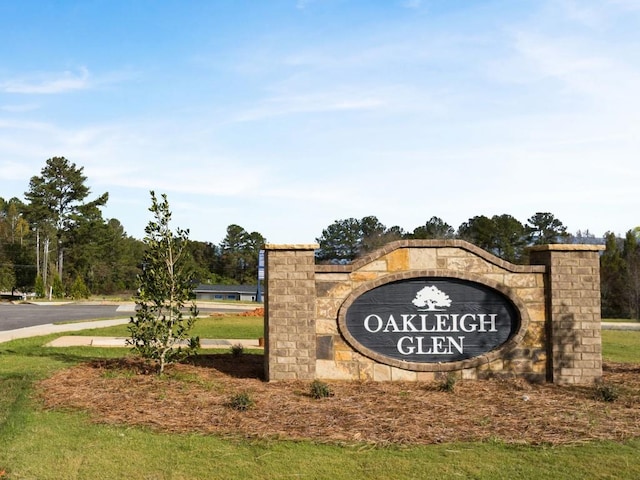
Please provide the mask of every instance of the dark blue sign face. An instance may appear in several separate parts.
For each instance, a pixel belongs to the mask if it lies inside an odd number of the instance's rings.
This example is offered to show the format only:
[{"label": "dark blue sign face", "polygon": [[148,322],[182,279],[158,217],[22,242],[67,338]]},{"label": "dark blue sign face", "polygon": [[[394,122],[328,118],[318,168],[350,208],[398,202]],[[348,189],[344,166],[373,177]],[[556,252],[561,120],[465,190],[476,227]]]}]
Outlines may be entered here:
[{"label": "dark blue sign face", "polygon": [[497,349],[506,342],[518,331],[520,324],[519,312],[507,296],[483,284],[460,279],[440,277],[428,277],[398,281],[379,286],[362,294],[347,309],[345,319],[346,328],[356,342],[374,352],[401,361],[423,363],[453,362],[473,358]]}]

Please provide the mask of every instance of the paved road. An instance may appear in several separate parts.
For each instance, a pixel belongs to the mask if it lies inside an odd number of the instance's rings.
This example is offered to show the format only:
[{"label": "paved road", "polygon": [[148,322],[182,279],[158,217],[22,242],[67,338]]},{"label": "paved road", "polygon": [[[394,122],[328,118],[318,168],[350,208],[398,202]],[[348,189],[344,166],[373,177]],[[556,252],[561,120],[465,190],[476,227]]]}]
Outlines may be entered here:
[{"label": "paved road", "polygon": [[[27,327],[50,324],[61,322],[103,319],[128,318],[134,315],[134,304],[112,305],[68,304],[48,304],[44,305],[34,304],[22,304],[0,303],[0,331],[8,331]],[[215,306],[199,307],[200,312],[204,314],[211,312],[226,312],[252,309],[256,307],[228,306]]]}]

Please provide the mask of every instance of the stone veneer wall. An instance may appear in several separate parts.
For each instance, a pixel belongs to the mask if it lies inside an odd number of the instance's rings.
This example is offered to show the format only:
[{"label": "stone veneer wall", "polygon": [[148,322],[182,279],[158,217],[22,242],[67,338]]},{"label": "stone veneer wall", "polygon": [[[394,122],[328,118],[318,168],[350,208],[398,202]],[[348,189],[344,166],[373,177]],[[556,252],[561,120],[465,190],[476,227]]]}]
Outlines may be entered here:
[{"label": "stone veneer wall", "polygon": [[291,379],[312,380],[316,375],[316,332],[315,327],[316,303],[315,266],[314,250],[318,248],[318,244],[302,245],[267,245],[265,247],[265,348],[264,352],[266,380],[287,380]]},{"label": "stone veneer wall", "polygon": [[[314,251],[319,245],[265,245],[266,280],[265,299],[265,371],[267,380],[300,379],[399,381],[429,381],[454,370],[462,378],[476,379],[492,375],[514,375],[534,381],[554,380],[558,383],[587,383],[598,378],[600,365],[595,357],[599,357],[599,274],[597,270],[597,248],[584,246],[544,246],[533,251],[532,256],[539,265],[526,266],[510,264],[462,240],[404,240],[391,243],[349,265],[314,265]],[[398,365],[375,356],[365,356],[349,345],[340,331],[340,319],[346,305],[366,291],[388,281],[427,276],[441,276],[467,279],[488,285],[508,296],[521,313],[521,327],[514,337],[497,351],[460,362]],[[580,328],[588,328],[585,334],[574,332]],[[579,280],[568,280],[571,275],[580,275]]]},{"label": "stone veneer wall", "polygon": [[534,247],[530,254],[530,263],[537,263],[547,266],[547,306],[549,314],[548,333],[550,340],[550,379],[556,384],[587,384],[600,379],[602,375],[601,336],[601,315],[600,268],[599,251],[605,248],[600,245],[567,245],[559,244]]},{"label": "stone veneer wall", "polygon": [[[463,378],[473,379],[492,374],[516,374],[537,381],[544,380],[546,375],[544,268],[512,265],[462,240],[406,240],[391,243],[347,266],[316,266],[318,359],[316,363],[317,377],[327,379],[351,379],[381,381],[428,381],[455,370]],[[339,319],[343,303],[389,279],[395,280],[428,276],[442,276],[466,279],[486,284],[509,295],[519,309],[522,317],[522,326],[515,338],[499,351],[505,354],[501,356],[495,352],[462,362],[409,364],[405,367],[381,362],[374,357],[365,357],[350,346],[339,331]]]}]

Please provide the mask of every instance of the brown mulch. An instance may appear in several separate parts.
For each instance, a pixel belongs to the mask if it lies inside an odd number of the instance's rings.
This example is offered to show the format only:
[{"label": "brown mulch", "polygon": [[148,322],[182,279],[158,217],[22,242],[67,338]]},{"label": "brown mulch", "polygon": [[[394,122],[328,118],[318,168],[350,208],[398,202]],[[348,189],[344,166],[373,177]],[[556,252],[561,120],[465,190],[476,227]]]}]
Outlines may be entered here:
[{"label": "brown mulch", "polygon": [[[145,373],[145,365],[134,359],[98,361],[62,370],[39,384],[39,394],[46,408],[86,411],[96,423],[146,426],[164,432],[190,432],[259,438],[306,439],[320,442],[390,444],[428,444],[446,442],[496,440],[512,443],[537,444],[564,444],[595,440],[622,440],[640,437],[640,364],[606,364],[604,371],[604,384],[619,391],[619,397],[611,403],[594,398],[595,387],[561,387],[549,384],[530,384],[518,379],[495,379],[457,382],[453,392],[440,391],[438,383],[400,383],[328,382],[334,395],[323,399],[313,399],[310,394],[310,382],[265,382],[260,379],[263,371],[262,355],[213,354],[200,356],[190,364],[174,365],[164,377]],[[228,407],[231,397],[246,392],[255,403],[248,411],[238,411]]]}]

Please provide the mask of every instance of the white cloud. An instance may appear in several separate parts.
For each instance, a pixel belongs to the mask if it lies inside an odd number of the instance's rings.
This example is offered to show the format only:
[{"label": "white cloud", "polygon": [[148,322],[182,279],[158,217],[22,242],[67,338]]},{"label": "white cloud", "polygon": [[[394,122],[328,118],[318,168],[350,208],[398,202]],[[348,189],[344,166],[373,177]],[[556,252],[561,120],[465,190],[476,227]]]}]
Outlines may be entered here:
[{"label": "white cloud", "polygon": [[[311,0],[293,0],[288,6],[308,10],[285,18],[281,29],[260,36],[253,30],[237,30],[243,37],[220,38],[233,48],[210,52],[208,65],[189,63],[184,72],[175,70],[182,60],[167,52],[167,65],[154,64],[155,72],[127,70],[122,64],[146,66],[145,58],[125,57],[103,67],[124,74],[107,77],[84,68],[59,74],[33,75],[0,83],[0,92],[45,94],[123,84],[79,99],[65,97],[66,115],[59,116],[59,103],[49,99],[5,100],[0,119],[0,153],[11,162],[0,163],[3,195],[27,190],[29,177],[38,174],[46,158],[61,154],[84,169],[94,193],[110,192],[107,217],[118,218],[130,229],[141,229],[147,219],[148,191],[167,192],[180,226],[199,230],[195,239],[220,241],[226,224],[237,223],[279,242],[310,241],[335,219],[375,215],[388,226],[397,224],[410,231],[435,214],[455,227],[475,215],[512,214],[522,221],[537,211],[552,211],[572,230],[632,227],[638,207],[637,201],[640,99],[636,92],[640,75],[630,17],[619,13],[631,3],[601,0],[501,3],[481,7],[441,6],[430,16],[413,15],[398,8],[426,8],[430,2],[411,0],[390,2],[393,13],[381,16],[362,5],[345,8],[343,2],[328,2],[318,18]],[[345,22],[324,24],[333,11]]]},{"label": "white cloud", "polygon": [[8,93],[31,94],[55,94],[78,90],[83,90],[90,87],[90,75],[88,69],[84,67],[80,67],[78,72],[67,71],[60,73],[53,73],[33,75],[29,77],[10,80],[0,83],[0,90]]},{"label": "white cloud", "polygon": [[[0,161],[0,180],[21,181],[29,178],[37,173],[30,170],[29,166],[23,162],[7,160],[9,161]],[[4,189],[5,191],[3,195],[17,196],[22,196],[21,193],[28,188],[28,183],[23,183],[18,189],[8,192]],[[0,149],[4,146],[0,143]]]},{"label": "white cloud", "polygon": [[300,10],[304,10],[305,9],[311,4],[315,1],[313,0],[297,0],[296,4],[296,8]]},{"label": "white cloud", "polygon": [[520,32],[517,36],[515,45],[517,50],[529,67],[534,76],[541,80],[548,77],[561,81],[567,88],[567,94],[586,94],[593,98],[598,98],[607,101],[617,98],[625,101],[635,98],[634,92],[639,78],[639,72],[634,71],[607,52],[598,52],[596,47],[588,43],[569,39],[544,37],[524,32]]},{"label": "white cloud", "polygon": [[26,104],[20,104],[6,105],[0,106],[0,110],[5,112],[12,113],[20,113],[31,112],[39,109],[40,105],[32,103]]},{"label": "white cloud", "polygon": [[422,0],[406,0],[402,2],[402,6],[406,8],[413,9],[417,9],[421,7],[422,5]]},{"label": "white cloud", "polygon": [[640,2],[637,0],[563,0],[552,5],[559,7],[568,20],[600,32],[611,26],[612,21],[618,16],[622,16],[640,11]]},{"label": "white cloud", "polygon": [[365,92],[345,92],[322,92],[306,94],[293,94],[266,98],[255,107],[239,112],[235,117],[235,121],[251,121],[260,120],[272,117],[295,114],[363,110],[375,109],[383,105],[383,101],[374,95],[369,95]]}]

